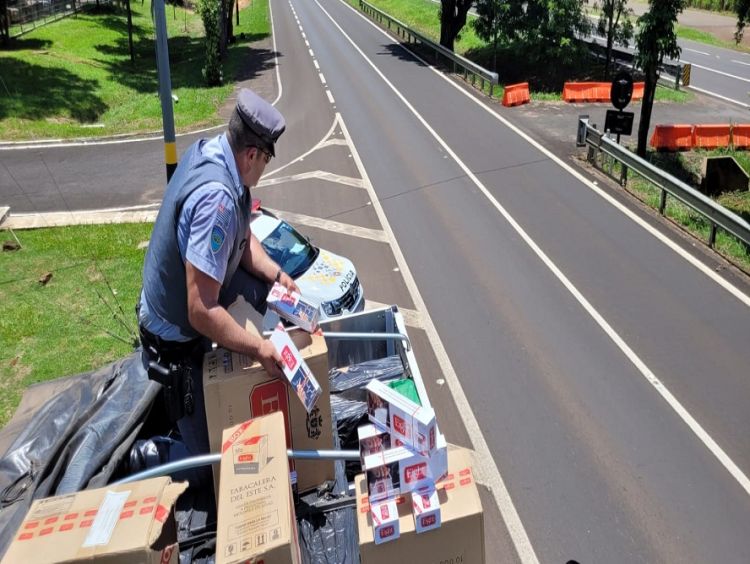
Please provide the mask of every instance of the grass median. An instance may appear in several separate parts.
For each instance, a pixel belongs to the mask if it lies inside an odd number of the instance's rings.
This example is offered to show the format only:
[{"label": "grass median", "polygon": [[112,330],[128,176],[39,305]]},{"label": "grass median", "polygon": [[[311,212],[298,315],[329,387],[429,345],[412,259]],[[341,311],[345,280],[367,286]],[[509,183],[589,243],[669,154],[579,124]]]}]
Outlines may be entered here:
[{"label": "grass median", "polygon": [[[144,243],[149,240],[153,223],[49,228],[14,232],[22,246],[20,250],[0,252],[0,427],[9,421],[27,385],[94,369],[124,356],[133,350],[136,322],[134,308],[140,291],[142,266],[145,253]],[[5,230],[2,234],[3,241],[14,239]],[[46,283],[39,282],[51,275]]]},{"label": "grass median", "polygon": [[[43,26],[14,40],[9,50],[0,50],[0,140],[16,140],[102,136],[162,130],[162,120],[156,67],[154,31],[149,4],[132,2],[135,63],[131,63],[128,42],[127,19],[123,8],[111,7],[77,14]],[[267,0],[255,0],[240,12],[240,25],[235,27],[235,34],[244,36],[230,46],[224,67],[225,85],[207,88],[200,73],[204,63],[203,25],[199,16],[192,11],[173,6],[167,6],[167,20],[172,88],[179,101],[174,104],[175,125],[179,131],[221,123],[217,111],[232,91],[235,79],[247,78],[272,63],[273,52],[253,48],[250,43],[270,35]],[[256,63],[250,70],[245,63],[251,56]]]},{"label": "grass median", "polygon": [[[550,68],[549,64],[532,64],[525,60],[522,55],[513,49],[500,47],[497,54],[497,68],[501,83],[493,92],[494,96],[502,97],[502,85],[529,81],[531,89],[531,99],[537,101],[562,101],[562,83],[568,80],[575,81],[600,81],[604,74],[602,64],[588,59],[572,62],[565,68]],[[440,5],[430,0],[368,0],[368,3],[436,42],[439,42],[440,30],[439,10]],[[453,51],[492,71],[495,59],[492,46],[477,36],[470,22],[474,17],[469,13],[466,26],[462,30],[455,42]],[[655,100],[661,102],[684,103],[693,99],[693,94],[686,91],[678,91],[664,86],[657,89]],[[360,0],[347,0],[351,5],[358,8]],[[485,84],[484,92],[489,93],[489,86]],[[412,46],[414,50],[420,51],[419,46]]]}]

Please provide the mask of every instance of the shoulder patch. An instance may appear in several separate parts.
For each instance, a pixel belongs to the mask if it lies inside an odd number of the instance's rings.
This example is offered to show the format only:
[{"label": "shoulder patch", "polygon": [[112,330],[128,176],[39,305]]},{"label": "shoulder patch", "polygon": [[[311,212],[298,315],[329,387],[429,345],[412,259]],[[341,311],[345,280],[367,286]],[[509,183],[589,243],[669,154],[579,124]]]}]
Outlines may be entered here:
[{"label": "shoulder patch", "polygon": [[226,234],[223,228],[215,223],[211,230],[210,243],[211,252],[215,254],[219,252],[222,247],[224,243],[226,238]]}]

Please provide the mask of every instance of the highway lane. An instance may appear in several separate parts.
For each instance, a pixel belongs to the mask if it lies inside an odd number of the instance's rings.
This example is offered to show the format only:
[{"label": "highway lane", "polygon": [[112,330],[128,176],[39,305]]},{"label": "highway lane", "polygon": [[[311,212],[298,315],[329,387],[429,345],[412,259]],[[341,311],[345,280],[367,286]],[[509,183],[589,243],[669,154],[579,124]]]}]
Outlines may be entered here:
[{"label": "highway lane", "polygon": [[[747,302],[727,291],[535,147],[531,145],[376,30],[338,0],[292,1],[406,258],[540,561],[702,561],[746,562],[750,556],[747,524],[750,520],[750,497],[742,479],[750,469],[747,403],[750,394],[746,374],[750,359],[744,337],[750,328]],[[324,8],[434,131],[434,135],[370,66],[325,13]],[[707,435],[701,439],[685,420],[686,415],[659,391],[667,389]],[[524,231],[565,277],[566,285],[524,240]],[[516,230],[485,195],[483,187],[525,231]],[[735,466],[719,462],[718,446]]]}]

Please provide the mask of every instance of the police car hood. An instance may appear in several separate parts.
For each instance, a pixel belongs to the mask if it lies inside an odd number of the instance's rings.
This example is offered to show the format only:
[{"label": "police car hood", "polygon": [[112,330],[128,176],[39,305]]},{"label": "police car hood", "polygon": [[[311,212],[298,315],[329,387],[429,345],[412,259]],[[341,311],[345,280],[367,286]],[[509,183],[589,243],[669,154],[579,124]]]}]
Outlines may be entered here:
[{"label": "police car hood", "polygon": [[341,298],[350,287],[356,277],[356,271],[352,262],[343,257],[321,249],[315,261],[306,272],[295,280],[303,296],[326,302]]}]

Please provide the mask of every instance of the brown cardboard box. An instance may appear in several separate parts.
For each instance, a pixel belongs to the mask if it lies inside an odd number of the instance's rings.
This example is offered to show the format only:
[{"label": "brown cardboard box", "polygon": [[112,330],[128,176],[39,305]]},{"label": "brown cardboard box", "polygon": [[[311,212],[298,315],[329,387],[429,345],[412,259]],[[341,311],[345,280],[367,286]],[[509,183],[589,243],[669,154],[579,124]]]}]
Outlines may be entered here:
[{"label": "brown cardboard box", "polygon": [[[296,563],[301,562],[284,438],[285,417],[279,411],[247,421],[224,431],[221,449],[221,476],[218,500],[218,514],[216,556],[216,564],[230,564],[238,562],[262,562],[266,564]],[[239,444],[258,444],[262,442],[267,445],[264,464],[252,467],[245,465],[238,471],[236,464],[237,453],[234,447]]]},{"label": "brown cardboard box", "polygon": [[99,561],[116,564],[136,562],[177,564],[179,557],[176,527],[172,508],[178,497],[187,487],[187,483],[171,483],[170,478],[162,477],[38,500],[33,503],[3,559],[3,564],[31,562],[38,564],[57,562],[73,563]]},{"label": "brown cardboard box", "polygon": [[376,545],[373,536],[372,522],[364,474],[356,476],[355,484],[361,564],[378,563],[382,562],[412,564],[416,562],[427,564],[439,564],[443,562],[459,562],[463,564],[485,564],[485,554],[483,512],[479,495],[471,469],[472,465],[470,451],[449,444],[448,457],[448,476],[436,485],[440,506],[442,523],[439,529],[416,534],[410,494],[399,496],[397,504],[399,514],[400,538],[392,542]]},{"label": "brown cardboard box", "polygon": [[[246,420],[276,411],[282,411],[286,418],[286,443],[288,447],[302,450],[333,449],[332,421],[330,403],[327,348],[323,336],[311,335],[299,330],[289,332],[298,347],[301,355],[321,386],[322,392],[314,408],[308,413],[286,381],[271,378],[260,364],[243,355],[222,349],[218,349],[205,355],[203,369],[205,404],[211,452],[219,452],[223,430]],[[334,478],[333,461],[294,461],[290,468],[297,471],[298,490],[303,492]],[[218,483],[218,469],[214,467],[215,484]]]}]

